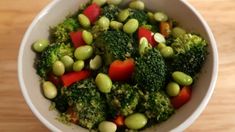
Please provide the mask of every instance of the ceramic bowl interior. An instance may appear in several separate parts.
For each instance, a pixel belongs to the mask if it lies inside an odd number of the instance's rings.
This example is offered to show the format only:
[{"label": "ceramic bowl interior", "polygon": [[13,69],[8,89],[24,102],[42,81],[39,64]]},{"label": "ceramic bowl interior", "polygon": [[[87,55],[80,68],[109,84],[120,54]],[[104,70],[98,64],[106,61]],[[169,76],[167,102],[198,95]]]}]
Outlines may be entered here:
[{"label": "ceramic bowl interior", "polygon": [[[217,76],[218,62],[217,52],[216,45],[214,38],[208,26],[202,18],[195,9],[191,7],[188,3],[181,0],[143,0],[146,6],[149,10],[156,11],[162,11],[166,12],[169,16],[179,22],[181,26],[185,28],[189,31],[192,31],[198,33],[204,37],[207,41],[209,45],[208,48],[209,54],[207,58],[206,62],[197,81],[194,86],[191,100],[177,111],[172,117],[165,122],[144,130],[149,132],[156,131],[182,131],[194,122],[194,121],[200,114],[203,110],[207,104],[212,94]],[[28,29],[25,35],[21,44],[18,61],[18,72],[19,80],[23,94],[27,103],[33,112],[39,119],[40,121],[53,131],[78,131],[82,132],[87,130],[78,126],[73,125],[69,126],[61,123],[56,120],[57,112],[53,111],[49,111],[50,101],[46,100],[42,95],[40,88],[40,79],[36,72],[34,68],[35,54],[31,48],[32,43],[39,39],[48,38],[49,34],[49,27],[53,26],[63,21],[68,14],[71,14],[78,10],[80,4],[88,2],[85,0],[56,0],[51,3],[37,16]],[[124,0],[127,2],[130,0]]]}]

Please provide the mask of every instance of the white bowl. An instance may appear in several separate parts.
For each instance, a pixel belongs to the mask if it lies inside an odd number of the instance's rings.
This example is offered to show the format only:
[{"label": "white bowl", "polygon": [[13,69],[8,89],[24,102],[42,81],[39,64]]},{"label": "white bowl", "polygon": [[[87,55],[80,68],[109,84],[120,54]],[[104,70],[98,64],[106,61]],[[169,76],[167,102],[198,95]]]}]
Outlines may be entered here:
[{"label": "white bowl", "polygon": [[[160,10],[166,12],[169,16],[173,18],[180,23],[180,25],[187,29],[189,31],[193,31],[200,34],[206,39],[209,44],[208,48],[209,54],[207,58],[206,62],[196,83],[193,88],[192,97],[190,101],[178,110],[177,110],[175,114],[165,122],[147,129],[146,131],[182,131],[191,125],[201,113],[206,106],[213,92],[215,85],[217,77],[218,69],[218,55],[215,40],[211,31],[209,27],[205,21],[197,11],[190,5],[186,1],[180,0],[143,0],[145,3],[147,8],[153,11]],[[47,38],[49,35],[49,27],[57,24],[63,21],[67,15],[75,12],[78,8],[81,3],[87,2],[87,0],[54,0],[36,17],[26,32],[20,47],[19,55],[18,60],[18,76],[22,92],[27,103],[33,112],[43,124],[47,126],[50,130],[55,131],[78,131],[82,132],[87,130],[78,126],[72,125],[73,126],[68,126],[61,123],[56,120],[57,113],[54,111],[49,111],[50,101],[46,100],[41,93],[40,90],[39,76],[37,75],[35,70],[33,66],[35,57],[35,53],[31,49],[32,43],[39,39],[43,38]]]}]

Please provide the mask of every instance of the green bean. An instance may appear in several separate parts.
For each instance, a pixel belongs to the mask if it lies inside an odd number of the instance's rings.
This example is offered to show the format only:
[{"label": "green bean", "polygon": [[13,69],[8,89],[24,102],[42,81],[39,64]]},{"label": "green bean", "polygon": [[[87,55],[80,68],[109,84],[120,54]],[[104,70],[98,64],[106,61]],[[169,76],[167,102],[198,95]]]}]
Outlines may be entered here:
[{"label": "green bean", "polygon": [[123,22],[129,17],[130,13],[128,9],[126,9],[121,11],[120,11],[118,15],[118,20],[121,22]]},{"label": "green bean", "polygon": [[88,45],[84,45],[86,46],[81,46],[76,49],[74,53],[75,58],[79,60],[84,60],[88,59],[92,56],[93,52],[93,50],[92,46]]},{"label": "green bean", "polygon": [[160,49],[160,51],[161,55],[165,58],[169,58],[173,56],[174,55],[174,51],[173,50],[170,46],[167,46]]},{"label": "green bean", "polygon": [[81,25],[85,28],[89,28],[91,24],[89,18],[83,14],[79,14],[78,16],[78,20]]},{"label": "green bean", "polygon": [[85,42],[85,43],[89,45],[93,43],[93,37],[91,33],[86,30],[83,30],[82,35],[82,37]]},{"label": "green bean", "polygon": [[138,20],[134,19],[131,19],[127,21],[127,22],[123,27],[123,31],[129,34],[131,34],[135,32],[138,28],[139,24]]},{"label": "green bean", "polygon": [[123,1],[121,0],[107,0],[108,5],[109,4],[118,5]]},{"label": "green bean", "polygon": [[96,55],[93,60],[92,58],[89,63],[90,67],[90,69],[95,70],[99,69],[102,65],[102,59],[100,55]]},{"label": "green bean", "polygon": [[141,55],[145,54],[146,51],[151,48],[149,44],[147,39],[144,37],[143,36],[140,40],[139,47],[139,54]]},{"label": "green bean", "polygon": [[166,87],[166,91],[169,96],[177,96],[178,95],[180,91],[180,87],[179,84],[178,84],[174,82],[169,82],[171,83],[168,83]]},{"label": "green bean", "polygon": [[179,71],[176,71],[172,73],[172,76],[174,80],[175,81],[179,84],[184,86],[188,86],[192,84],[193,82],[193,81],[192,77],[184,73]]},{"label": "green bean", "polygon": [[138,0],[130,2],[129,7],[133,9],[142,10],[144,10],[145,7],[144,2],[140,1],[141,0]]},{"label": "green bean", "polygon": [[60,61],[57,61],[53,64],[52,68],[53,74],[57,76],[62,76],[65,72],[65,68],[64,64]]},{"label": "green bean", "polygon": [[41,52],[48,47],[49,43],[49,41],[45,39],[41,39],[43,40],[39,40],[34,43],[33,46],[34,51],[38,52],[39,54]]},{"label": "green bean", "polygon": [[164,22],[168,20],[168,16],[164,13],[162,12],[156,12],[154,15],[155,20],[159,22]]},{"label": "green bean", "polygon": [[119,30],[123,28],[123,24],[117,21],[111,21],[110,23],[110,27],[116,30]]},{"label": "green bean", "polygon": [[95,82],[99,90],[103,93],[110,93],[111,91],[112,86],[112,82],[108,75],[107,75],[103,73],[99,73],[96,77]]},{"label": "green bean", "polygon": [[99,27],[103,29],[104,30],[108,30],[109,29],[110,21],[107,17],[104,16],[102,17],[98,20],[98,23]]},{"label": "green bean", "polygon": [[74,61],[71,57],[66,55],[65,57],[64,55],[61,59],[62,63],[64,64],[65,68],[66,71],[70,71],[72,68]]},{"label": "green bean", "polygon": [[73,65],[73,71],[77,71],[77,72],[82,70],[84,68],[85,64],[86,63],[82,60],[80,60],[76,61]]},{"label": "green bean", "polygon": [[51,82],[50,81],[46,81],[44,83],[43,81],[42,87],[43,89],[43,93],[46,98],[51,99],[55,98],[57,95],[57,89],[55,85]]},{"label": "green bean", "polygon": [[181,36],[182,35],[186,34],[186,31],[183,29],[179,27],[176,27],[172,29],[172,35],[176,38]]},{"label": "green bean", "polygon": [[93,0],[92,3],[96,3],[97,5],[101,6],[105,4],[107,0]]},{"label": "green bean", "polygon": [[157,49],[160,50],[165,47],[167,46],[163,43],[159,43],[157,46]]},{"label": "green bean", "polygon": [[130,129],[138,130],[139,129],[143,128],[147,123],[147,118],[144,114],[140,113],[136,113],[131,115],[130,115],[126,118],[124,122],[126,126]]},{"label": "green bean", "polygon": [[148,12],[147,15],[150,22],[153,23],[155,22],[154,14],[152,12]]},{"label": "green bean", "polygon": [[154,36],[154,40],[159,43],[166,43],[165,37],[161,34],[159,33],[155,33]]},{"label": "green bean", "polygon": [[117,128],[116,124],[112,122],[108,121],[103,121],[99,124],[98,128],[99,132],[116,132]]}]

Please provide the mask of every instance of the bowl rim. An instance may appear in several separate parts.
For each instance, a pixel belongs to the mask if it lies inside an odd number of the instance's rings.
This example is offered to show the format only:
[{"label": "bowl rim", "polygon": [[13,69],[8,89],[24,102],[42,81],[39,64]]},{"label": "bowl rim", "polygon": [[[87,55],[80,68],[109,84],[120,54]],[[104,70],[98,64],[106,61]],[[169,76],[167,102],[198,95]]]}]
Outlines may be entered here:
[{"label": "bowl rim", "polygon": [[[175,128],[170,131],[175,132],[182,131],[184,130],[190,126],[200,115],[205,108],[209,101],[212,95],[215,88],[216,83],[218,74],[218,52],[215,39],[213,34],[209,26],[202,16],[188,1],[184,0],[180,0],[183,4],[187,6],[196,16],[202,24],[204,29],[206,30],[209,36],[209,39],[211,42],[212,51],[214,56],[213,58],[213,62],[212,79],[208,90],[207,91],[206,95],[203,99],[199,105],[194,111],[185,121]],[[51,8],[59,1],[55,0],[55,1],[50,2],[46,7],[41,10],[39,14],[35,17],[30,25],[26,31],[22,40],[21,43],[18,55],[18,79],[23,97],[30,109],[37,118],[48,128],[53,131],[60,132],[62,131],[47,120],[47,119],[42,116],[30,99],[29,95],[26,88],[25,84],[23,80],[23,73],[22,69],[23,65],[23,53],[26,42],[29,35],[32,30],[37,22],[45,15],[46,15]]]}]

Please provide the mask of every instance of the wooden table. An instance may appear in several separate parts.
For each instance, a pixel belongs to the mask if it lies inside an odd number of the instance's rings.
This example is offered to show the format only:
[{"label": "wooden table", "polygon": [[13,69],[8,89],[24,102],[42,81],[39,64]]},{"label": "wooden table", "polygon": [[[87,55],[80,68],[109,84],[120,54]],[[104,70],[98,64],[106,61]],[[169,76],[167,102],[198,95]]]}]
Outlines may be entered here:
[{"label": "wooden table", "polygon": [[[43,131],[49,131],[46,127],[42,125],[32,113],[26,104],[21,94],[17,78],[17,58],[19,46],[24,33],[35,16],[50,0],[0,0],[0,85],[1,83],[0,92],[0,131],[36,131],[40,132]],[[235,81],[234,83],[235,75],[235,0],[189,0],[201,13],[208,22],[212,29],[217,40],[219,52],[219,75],[215,91],[206,109],[193,125],[189,127],[186,131],[191,131],[195,132],[202,131],[235,131]]]}]

